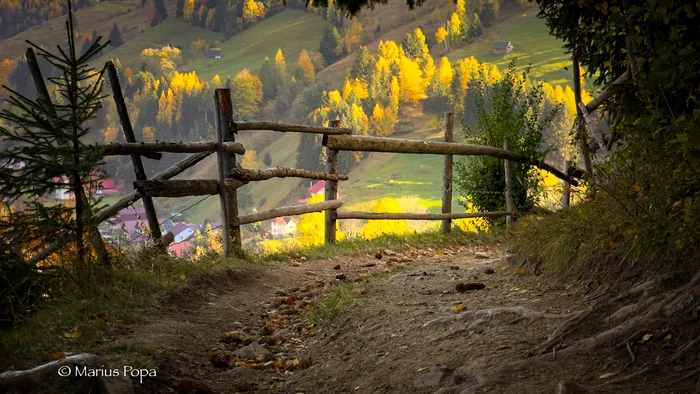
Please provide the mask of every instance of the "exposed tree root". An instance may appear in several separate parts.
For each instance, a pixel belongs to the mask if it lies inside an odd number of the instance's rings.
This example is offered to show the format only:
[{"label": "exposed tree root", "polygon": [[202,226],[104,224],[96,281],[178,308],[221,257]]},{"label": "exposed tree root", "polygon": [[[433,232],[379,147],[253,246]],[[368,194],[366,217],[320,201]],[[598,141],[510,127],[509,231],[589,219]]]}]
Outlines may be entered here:
[{"label": "exposed tree root", "polygon": [[655,363],[645,367],[634,373],[608,382],[605,384],[616,384],[624,382],[635,379],[641,376],[654,372],[658,370],[662,367],[677,360],[700,342],[700,338],[696,338],[696,339],[687,344],[679,350],[672,356],[663,359]]},{"label": "exposed tree root", "polygon": [[569,314],[558,314],[538,312],[522,307],[500,307],[498,308],[494,308],[471,311],[466,310],[456,315],[437,318],[429,321],[423,324],[422,327],[425,328],[441,323],[451,323],[457,321],[467,321],[473,318],[478,319],[483,318],[484,321],[501,314],[512,314],[521,315],[522,318],[527,318],[532,320],[546,318],[565,318],[571,315]]}]

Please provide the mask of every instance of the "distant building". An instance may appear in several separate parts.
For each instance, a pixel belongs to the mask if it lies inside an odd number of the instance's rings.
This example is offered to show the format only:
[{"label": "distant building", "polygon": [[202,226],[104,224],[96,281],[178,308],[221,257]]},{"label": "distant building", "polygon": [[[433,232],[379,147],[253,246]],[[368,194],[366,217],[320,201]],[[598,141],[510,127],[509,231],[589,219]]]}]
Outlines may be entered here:
[{"label": "distant building", "polygon": [[184,242],[170,244],[168,247],[170,254],[175,257],[181,258],[185,256],[192,251],[193,247],[192,243],[188,241],[182,241]]},{"label": "distant building", "polygon": [[293,235],[296,231],[296,220],[292,218],[288,217],[279,217],[272,220],[271,225],[270,232],[273,237],[284,237]]},{"label": "distant building", "polygon": [[512,52],[514,51],[514,47],[512,45],[510,41],[495,41],[492,48],[492,53],[496,54],[500,54]]},{"label": "distant building", "polygon": [[110,179],[105,179],[100,182],[95,188],[91,190],[93,195],[99,196],[106,195],[116,195],[121,193],[124,187],[124,184],[116,184],[114,180]]},{"label": "distant building", "polygon": [[174,236],[174,243],[179,243],[187,240],[194,235],[195,231],[183,222],[181,222],[174,226],[170,231]]},{"label": "distant building", "polygon": [[181,50],[182,50],[182,45],[180,43],[172,42],[174,43],[170,43],[169,46],[171,48],[175,48]]},{"label": "distant building", "polygon": [[220,59],[222,54],[221,49],[219,48],[210,48],[204,50],[204,54],[206,59],[210,60],[215,59]]}]

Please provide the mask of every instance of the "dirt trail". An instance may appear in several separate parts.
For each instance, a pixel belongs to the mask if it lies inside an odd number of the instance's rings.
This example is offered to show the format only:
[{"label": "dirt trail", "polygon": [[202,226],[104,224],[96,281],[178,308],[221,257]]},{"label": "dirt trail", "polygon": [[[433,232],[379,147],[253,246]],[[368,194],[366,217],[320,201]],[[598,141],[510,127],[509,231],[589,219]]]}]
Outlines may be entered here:
[{"label": "dirt trail", "polygon": [[[503,247],[481,248],[490,258],[476,258],[474,247],[460,246],[448,249],[415,251],[378,258],[371,255],[289,263],[227,277],[207,284],[171,300],[148,324],[137,326],[122,342],[162,349],[158,381],[147,382],[144,392],[215,393],[436,393],[554,393],[560,381],[572,381],[594,393],[645,393],[696,392],[696,385],[671,390],[664,382],[641,378],[622,385],[602,385],[600,376],[619,369],[629,358],[624,348],[591,353],[558,354],[556,349],[541,357],[531,353],[568,319],[608,292],[589,283],[564,283],[537,273],[520,271],[507,263]],[[369,277],[348,288],[353,296],[350,311],[314,325],[308,319],[309,306],[341,284]],[[261,344],[267,354],[255,359],[233,355],[238,349],[260,349],[254,341]],[[483,289],[458,292],[457,283],[483,283]],[[579,392],[574,386],[559,389],[562,394]],[[643,352],[645,344],[635,345],[635,353]]]}]

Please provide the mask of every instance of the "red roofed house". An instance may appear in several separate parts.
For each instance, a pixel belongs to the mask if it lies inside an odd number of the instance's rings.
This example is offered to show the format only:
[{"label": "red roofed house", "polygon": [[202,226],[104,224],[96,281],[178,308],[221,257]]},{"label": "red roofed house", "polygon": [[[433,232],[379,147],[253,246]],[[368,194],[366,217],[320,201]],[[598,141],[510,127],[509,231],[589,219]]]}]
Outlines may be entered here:
[{"label": "red roofed house", "polygon": [[169,245],[168,249],[171,255],[180,258],[184,257],[188,253],[193,249],[193,244],[189,241],[182,241],[184,242],[174,243]]},{"label": "red roofed house", "polygon": [[296,220],[290,217],[279,217],[272,220],[270,232],[273,238],[280,237],[292,236],[296,231]]},{"label": "red roofed house", "polygon": [[95,189],[91,190],[93,194],[97,196],[104,195],[109,195],[120,194],[124,188],[124,184],[116,184],[114,180],[110,179],[105,179],[100,182],[100,185],[94,185]]}]

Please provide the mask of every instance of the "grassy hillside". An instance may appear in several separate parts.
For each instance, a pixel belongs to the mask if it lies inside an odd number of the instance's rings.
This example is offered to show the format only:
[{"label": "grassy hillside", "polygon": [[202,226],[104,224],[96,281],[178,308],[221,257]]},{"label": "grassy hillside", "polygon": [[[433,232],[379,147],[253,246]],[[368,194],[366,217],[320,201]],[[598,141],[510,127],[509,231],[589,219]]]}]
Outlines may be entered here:
[{"label": "grassy hillside", "polygon": [[[196,71],[201,78],[210,79],[215,75],[226,76],[234,75],[245,68],[256,74],[266,56],[273,58],[277,50],[281,49],[286,58],[287,64],[295,64],[302,49],[317,52],[324,26],[324,22],[318,14],[295,9],[288,9],[260,22],[240,34],[233,37],[229,40],[221,43],[222,58],[218,60],[206,60],[200,55],[189,64],[181,68],[186,71]],[[195,40],[181,39],[184,46]]]},{"label": "grassy hillside", "polygon": [[[128,42],[140,34],[142,30],[151,28],[148,19],[149,10],[151,6],[150,1],[145,7],[141,7],[141,0],[123,0],[116,2],[103,2],[92,7],[79,10],[75,13],[77,21],[77,31],[80,35],[93,32],[93,28],[106,39],[114,23],[117,23],[121,30],[124,40]],[[28,39],[37,44],[52,48],[59,44],[64,45],[65,37],[65,23],[66,17],[62,16],[48,21],[48,27],[36,26],[10,38],[0,41],[0,58],[12,58],[22,55],[26,50],[28,46],[24,40]],[[174,13],[175,0],[166,0],[170,14]]]},{"label": "grassy hillside", "polygon": [[[570,56],[565,53],[561,42],[549,35],[549,31],[544,22],[536,17],[537,12],[536,8],[528,8],[514,13],[504,18],[478,38],[461,48],[452,51],[447,55],[451,62],[469,56],[473,56],[481,62],[486,62],[498,65],[501,68],[505,68],[514,57],[518,68],[523,68],[530,64],[532,64],[531,77],[540,80],[556,84],[566,84],[572,80],[572,72],[563,68],[571,64]],[[511,41],[515,49],[514,53],[504,54],[492,54],[491,49],[494,41]]]}]

